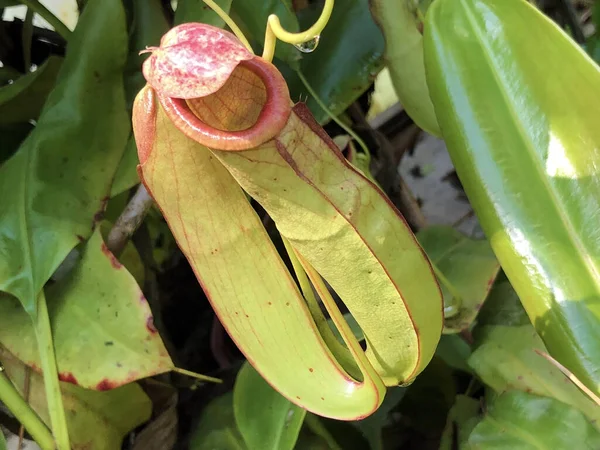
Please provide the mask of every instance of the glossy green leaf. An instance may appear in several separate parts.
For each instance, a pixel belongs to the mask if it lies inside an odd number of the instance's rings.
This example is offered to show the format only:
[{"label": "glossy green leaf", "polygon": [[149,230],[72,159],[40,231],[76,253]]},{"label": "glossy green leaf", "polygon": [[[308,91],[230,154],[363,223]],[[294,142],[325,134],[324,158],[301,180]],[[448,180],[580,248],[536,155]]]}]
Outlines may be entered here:
[{"label": "glossy green leaf", "polygon": [[527,325],[531,323],[522,305],[520,300],[509,281],[502,275],[493,286],[478,316],[478,325],[501,325],[514,326]]},{"label": "glossy green leaf", "polygon": [[[245,33],[247,38],[252,42],[256,42],[260,45],[253,50],[256,52],[262,52],[268,16],[272,14],[277,15],[283,28],[290,32],[300,32],[300,27],[291,0],[262,0],[258,2],[250,0],[237,0],[232,3],[231,8],[231,12],[235,17],[236,21]],[[293,45],[278,41],[276,45],[275,56],[288,64],[292,67],[297,67],[301,54]]]},{"label": "glossy green leaf", "polygon": [[[139,97],[134,110],[134,128],[140,152],[141,166],[140,171],[144,183],[162,211],[180,247],[190,263],[213,308],[235,343],[257,370],[285,397],[309,410],[325,416],[350,419],[370,414],[380,405],[384,391],[383,384],[365,372],[363,383],[349,377],[332,357],[321,336],[294,281],[270,240],[259,218],[247,200],[245,194],[223,166],[205,147],[188,138],[173,125],[156,99],[156,95],[148,86]],[[283,365],[281,361],[282,355],[293,355]]]},{"label": "glossy green leaf", "polygon": [[[113,450],[121,448],[123,439],[129,432],[149,419],[152,411],[152,403],[138,384],[130,384],[112,390],[108,392],[97,392],[85,389],[66,383],[61,383],[61,388],[71,443],[74,450],[80,449],[99,450]],[[49,423],[46,400],[42,376],[34,372],[29,372],[29,404],[45,422]],[[6,351],[0,348],[0,360],[7,374],[21,394],[25,385],[26,367]]]},{"label": "glossy green leaf", "polygon": [[371,0],[372,13],[383,32],[385,37],[385,57],[394,87],[402,106],[419,127],[431,134],[438,136],[441,134],[427,86],[423,53],[423,40],[422,31],[418,28],[423,26],[416,13],[417,3],[413,0]]},{"label": "glossy green leaf", "polygon": [[[479,401],[464,395],[457,395],[455,402],[448,415],[448,419],[441,440],[439,450],[457,450],[464,447],[471,432],[478,421],[478,415],[481,405]],[[458,448],[452,443],[458,442]]]},{"label": "glossy green leaf", "polygon": [[436,356],[443,360],[446,364],[454,369],[463,371],[468,373],[472,372],[471,368],[467,365],[467,361],[472,352],[468,343],[460,336],[456,334],[442,335],[436,351]]},{"label": "glossy green leaf", "polygon": [[[179,0],[175,14],[174,24],[178,25],[182,23],[193,22],[199,22],[219,27],[223,27],[225,25],[222,19],[206,5],[203,0]],[[232,0],[215,0],[215,3],[219,5],[227,14],[231,8]]]},{"label": "glossy green leaf", "polygon": [[600,447],[600,432],[593,427],[579,411],[554,399],[541,397],[517,391],[512,391],[500,395],[492,404],[488,405],[486,416],[473,430],[468,441],[469,448],[476,450],[502,449],[527,450],[583,449],[593,450]]},{"label": "glossy green leaf", "polygon": [[487,326],[478,329],[476,335],[477,347],[469,359],[468,363],[484,383],[498,393],[516,389],[559,400],[580,410],[591,419],[600,424],[600,408],[564,376],[557,368],[544,358],[536,353],[535,350],[546,352],[544,345],[531,325],[518,326]]},{"label": "glossy green leaf", "polygon": [[[383,66],[384,39],[371,17],[367,0],[346,0],[335,4],[330,20],[323,31],[318,45],[315,51],[309,54],[305,54],[300,62],[300,69],[315,92],[334,115],[339,115],[368,89]],[[299,78],[291,71],[282,69],[290,88],[291,96],[294,101],[306,100],[307,104],[317,121],[322,124],[331,119],[315,101],[306,89]],[[308,27],[318,18],[320,10],[315,10],[310,13],[300,14],[302,30]]]},{"label": "glossy green leaf", "polygon": [[7,446],[5,438],[3,433],[1,429],[0,432],[0,450],[7,450]]},{"label": "glossy green leaf", "polygon": [[189,446],[189,450],[254,450],[247,447],[235,423],[233,401],[233,393],[229,392],[211,401],[203,410],[199,420],[192,431]]},{"label": "glossy green leaf", "polygon": [[600,178],[597,161],[600,156],[600,128],[597,124],[598,103],[594,100],[600,93],[600,68],[555,24],[524,0],[436,0],[428,11],[425,28],[425,55],[428,85],[445,140],[463,186],[498,259],[550,353],[596,393],[600,393],[600,259],[600,244],[595,213],[600,207]]},{"label": "glossy green leaf", "polygon": [[272,388],[250,364],[246,362],[240,370],[237,376],[233,392],[234,412],[236,424],[248,447],[264,450],[292,450],[295,446],[300,429],[303,423],[306,411],[290,402]]},{"label": "glossy green leaf", "polygon": [[[445,284],[440,282],[440,286],[443,292],[446,315],[444,323],[444,333],[456,333],[468,328],[474,321],[495,280],[500,268],[499,264],[487,240],[475,240],[467,237],[450,227],[438,226],[432,226],[422,230],[417,234],[417,238],[432,262],[453,287],[460,296],[460,300],[456,300]],[[451,308],[455,310],[448,312]]]},{"label": "glossy green leaf", "polygon": [[0,213],[0,289],[17,297],[30,315],[36,314],[36,297],[45,283],[75,245],[90,235],[103,210],[113,176],[123,152],[128,135],[129,121],[126,113],[123,86],[123,70],[127,48],[127,39],[123,9],[120,0],[95,0],[88,3],[73,35],[55,88],[49,96],[37,125],[17,153],[0,167],[0,198],[4,199]]},{"label": "glossy green leaf", "polygon": [[[141,291],[133,277],[108,250],[97,230],[87,243],[81,259],[73,271],[64,278],[46,289],[49,312],[60,379],[90,389],[107,390],[143,378],[162,373],[172,369],[173,364],[154,326],[151,311]],[[0,342],[13,354],[30,367],[39,368],[40,364],[35,335],[31,321],[16,299],[5,295],[0,295]]]},{"label": "glossy green leaf", "polygon": [[0,88],[0,124],[4,125],[25,122],[32,120],[37,120],[47,98],[49,93],[54,87],[60,69],[64,58],[54,56],[50,56],[47,61],[38,68],[35,72],[31,72],[17,79],[13,83]]}]

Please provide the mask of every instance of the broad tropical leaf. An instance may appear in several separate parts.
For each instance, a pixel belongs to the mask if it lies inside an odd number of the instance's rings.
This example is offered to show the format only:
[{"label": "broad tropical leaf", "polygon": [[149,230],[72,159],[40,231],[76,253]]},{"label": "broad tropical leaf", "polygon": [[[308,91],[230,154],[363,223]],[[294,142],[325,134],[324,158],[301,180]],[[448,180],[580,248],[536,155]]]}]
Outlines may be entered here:
[{"label": "broad tropical leaf", "polygon": [[0,124],[4,125],[20,123],[38,119],[40,113],[49,94],[54,87],[60,69],[63,61],[62,57],[50,56],[47,61],[38,68],[35,72],[31,72],[17,79],[13,83],[0,88]]},{"label": "broad tropical leaf", "polygon": [[500,393],[515,389],[553,398],[570,405],[580,410],[591,420],[600,423],[600,408],[564,376],[555,366],[534,351],[546,352],[546,349],[531,325],[523,326],[485,326],[476,330],[477,347],[467,362],[482,381],[496,392]]},{"label": "broad tropical leaf", "polygon": [[305,417],[306,411],[290,402],[273,389],[247,361],[240,370],[237,376],[233,392],[234,415],[236,424],[248,447],[266,450],[293,450]]},{"label": "broad tropical leaf", "polygon": [[46,282],[73,247],[90,236],[104,210],[112,179],[125,147],[129,127],[125,105],[123,82],[123,70],[127,49],[127,39],[124,13],[120,0],[89,0],[73,35],[55,87],[48,99],[37,125],[15,155],[0,167],[0,196],[2,203],[0,210],[0,289],[17,297],[31,316],[35,314],[38,294]]},{"label": "broad tropical leaf", "polygon": [[[478,240],[470,239],[452,228],[440,226],[432,226],[422,230],[417,234],[417,238],[432,262],[455,289],[460,298],[456,299],[443,283],[439,283],[444,296],[445,311],[444,333],[457,333],[471,326],[484,302],[492,286],[500,268],[499,264],[487,240]],[[455,308],[450,315],[450,308]]]},{"label": "broad tropical leaf", "polygon": [[549,352],[592,390],[600,394],[600,245],[596,212],[600,209],[600,129],[596,121],[600,108],[595,99],[600,93],[600,68],[553,22],[525,0],[436,0],[428,10],[425,26],[425,57],[428,85],[443,135],[460,179],[497,257]]},{"label": "broad tropical leaf", "polygon": [[385,37],[385,56],[393,84],[401,104],[409,115],[420,128],[434,135],[440,136],[440,131],[426,81],[423,51],[423,37],[420,29],[423,25],[417,15],[418,1],[412,0],[370,0],[371,8],[374,18],[381,28]]},{"label": "broad tropical leaf", "polygon": [[[97,230],[88,242],[81,259],[73,271],[46,290],[60,380],[90,389],[103,390],[111,389],[139,379],[172,370],[173,364],[153,323],[152,314],[144,296],[133,277],[107,248]],[[15,299],[5,295],[0,295],[0,342],[13,354],[30,367],[36,369],[41,366],[37,350],[35,333],[30,319]]]},{"label": "broad tropical leaf", "polygon": [[511,391],[501,395],[488,406],[486,415],[481,422],[477,424],[469,437],[467,447],[474,450],[502,449],[527,450],[582,449],[594,450],[600,447],[600,432],[590,424],[582,413],[575,409],[554,399],[541,397],[518,391]]}]

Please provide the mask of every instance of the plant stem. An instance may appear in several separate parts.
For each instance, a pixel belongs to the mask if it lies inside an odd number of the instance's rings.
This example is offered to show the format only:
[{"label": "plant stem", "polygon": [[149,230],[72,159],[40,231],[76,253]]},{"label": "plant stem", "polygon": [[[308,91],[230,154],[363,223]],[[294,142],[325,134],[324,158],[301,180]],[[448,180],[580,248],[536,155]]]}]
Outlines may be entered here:
[{"label": "plant stem", "polygon": [[277,15],[272,14],[268,17],[264,43],[264,48],[262,58],[271,62],[274,56],[277,39],[290,44],[299,45],[319,37],[321,33],[327,24],[331,16],[334,4],[334,0],[325,0],[325,4],[318,20],[308,29],[302,32],[296,33],[292,33],[285,30],[282,26]]},{"label": "plant stem", "polygon": [[229,15],[217,4],[212,0],[203,0],[203,2],[213,10],[227,25],[236,36],[248,50],[252,53],[254,52],[249,42],[241,30]]},{"label": "plant stem", "polygon": [[58,377],[58,373],[50,321],[44,291],[42,290],[38,298],[38,307],[37,316],[34,320],[34,326],[39,350],[49,414],[53,433],[56,443],[57,450],[70,450],[70,445],[66,419]]},{"label": "plant stem", "polygon": [[559,362],[547,353],[537,349],[533,349],[537,354],[543,357],[556,367],[574,384],[593,401],[596,405],[600,406],[600,398],[586,386],[569,370]]},{"label": "plant stem", "polygon": [[171,371],[184,375],[203,381],[207,382],[211,382],[219,384],[223,381],[220,379],[196,373],[188,370],[175,367]]},{"label": "plant stem", "polygon": [[54,439],[50,431],[43,421],[20,395],[15,387],[3,371],[0,371],[0,400],[11,412],[27,430],[40,447],[44,450],[52,450],[55,448]]},{"label": "plant stem", "polygon": [[456,316],[459,312],[462,305],[462,296],[451,282],[444,275],[433,261],[430,261],[433,270],[436,276],[445,288],[449,291],[452,296],[453,303],[449,304],[444,303],[444,317],[447,319]]},{"label": "plant stem", "polygon": [[60,19],[59,19],[38,0],[19,0],[22,4],[26,6],[34,12],[38,14],[43,18],[54,28],[56,32],[61,35],[67,42],[72,33]]},{"label": "plant stem", "polygon": [[114,255],[118,257],[125,247],[128,241],[143,221],[148,211],[153,204],[153,200],[143,184],[140,184],[136,192],[123,211],[110,231],[106,243],[108,248]]},{"label": "plant stem", "polygon": [[364,153],[370,162],[371,155],[369,150],[364,141],[349,127],[335,116],[331,110],[325,105],[310,85],[307,80],[304,76],[301,71],[297,70],[296,72],[302,82],[307,90],[316,102],[330,118],[352,137],[360,146]]}]

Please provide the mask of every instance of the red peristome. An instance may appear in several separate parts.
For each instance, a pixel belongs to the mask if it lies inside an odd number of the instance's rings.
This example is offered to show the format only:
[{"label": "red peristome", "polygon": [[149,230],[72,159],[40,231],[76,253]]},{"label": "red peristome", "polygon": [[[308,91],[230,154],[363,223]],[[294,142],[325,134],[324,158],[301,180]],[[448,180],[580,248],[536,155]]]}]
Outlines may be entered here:
[{"label": "red peristome", "polygon": [[222,130],[216,129],[201,121],[190,109],[184,99],[172,98],[157,92],[157,96],[166,114],[179,130],[192,139],[210,148],[228,151],[241,151],[257,147],[278,135],[288,121],[292,108],[288,88],[284,78],[275,66],[261,58],[257,58],[241,62],[240,65],[256,74],[264,85],[267,93],[267,99],[255,123],[248,129],[236,131]]},{"label": "red peristome", "polygon": [[78,385],[78,383],[76,377],[70,372],[64,372],[58,374],[59,380],[68,383],[76,385]]},{"label": "red peristome", "polygon": [[166,96],[186,99],[204,97],[219,90],[225,83],[237,65],[242,61],[255,58],[233,34],[219,28],[205,24],[197,23],[186,23],[173,28],[162,37],[160,47],[155,49],[149,49],[152,54],[143,64],[143,73],[149,84],[158,92]]},{"label": "red peristome", "polygon": [[115,383],[105,378],[96,385],[96,390],[101,391],[107,391],[115,388],[119,386]]},{"label": "red peristome", "polygon": [[102,251],[109,259],[113,268],[118,269],[122,268],[122,264],[120,262],[116,257],[108,248],[105,243],[102,243],[101,248]]}]

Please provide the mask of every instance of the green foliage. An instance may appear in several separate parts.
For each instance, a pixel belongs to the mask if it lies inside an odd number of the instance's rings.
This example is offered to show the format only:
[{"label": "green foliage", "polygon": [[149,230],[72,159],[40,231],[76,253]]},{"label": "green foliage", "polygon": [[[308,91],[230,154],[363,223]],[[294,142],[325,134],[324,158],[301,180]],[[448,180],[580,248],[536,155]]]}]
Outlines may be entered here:
[{"label": "green foliage", "polygon": [[[342,7],[335,7],[328,25],[323,31],[317,47],[312,53],[304,55],[300,62],[299,70],[303,73],[307,80],[318,96],[334,115],[340,114],[367,90],[383,66],[384,41],[381,33],[371,18],[367,0],[344,0]],[[319,124],[327,122],[330,118],[314,100],[295,73],[283,67],[281,71],[285,74],[293,101],[305,101]],[[300,11],[299,18],[302,29],[306,29],[313,22],[320,11],[308,9]]]},{"label": "green foliage", "polygon": [[[300,31],[300,26],[293,9],[291,0],[264,0],[259,2],[243,1],[233,1],[231,8],[232,16],[236,18],[236,22],[241,26],[251,41],[255,43],[255,52],[261,54],[264,43],[266,21],[270,14],[274,14],[278,16],[283,27],[290,32],[296,32]],[[300,52],[290,44],[279,42],[275,51],[275,56],[283,61],[291,67],[296,68],[300,57]]]},{"label": "green foliage", "polygon": [[[445,312],[444,333],[459,332],[470,327],[477,315],[499,271],[500,267],[488,242],[484,240],[471,240],[454,229],[447,227],[431,227],[421,230],[416,236],[432,262],[443,275],[444,281],[440,280],[440,285],[444,298]],[[451,286],[452,293],[449,290],[447,284]]]},{"label": "green foliage", "polygon": [[[104,389],[116,387],[136,380],[168,371],[173,365],[154,326],[151,312],[143,294],[132,276],[106,248],[98,229],[87,243],[77,266],[62,279],[47,289],[50,320],[55,331],[53,337],[61,379],[89,389]],[[31,367],[40,366],[39,357],[36,351],[34,330],[28,317],[15,299],[0,294],[0,342],[14,355]]]},{"label": "green foliage", "polygon": [[[248,448],[260,448],[266,450],[290,450],[294,449],[298,434],[302,425],[306,411],[290,402],[270,386],[251,365],[246,362],[238,373],[233,393],[234,414],[237,426]],[[260,408],[255,407],[261,404]]]},{"label": "green foliage", "polygon": [[478,419],[478,414],[481,406],[479,401],[464,395],[457,395],[455,402],[448,414],[447,422],[440,443],[440,450],[451,450],[456,447],[452,443],[457,442],[459,448],[464,448],[468,438],[472,430],[477,423]]},{"label": "green foliage", "polygon": [[556,399],[579,409],[597,423],[600,419],[600,409],[584,394],[575,387],[555,366],[534,351],[548,352],[531,324],[523,326],[488,326],[479,328],[476,337],[478,344],[468,362],[480,379],[488,386],[498,393],[516,389]]},{"label": "green foliage", "polygon": [[422,20],[417,14],[417,0],[372,0],[371,5],[374,16],[386,37],[386,44],[385,57],[392,81],[400,102],[410,115],[421,128],[430,133],[437,136],[441,134],[429,93],[426,81],[423,51]]},{"label": "green foliage", "polygon": [[[598,394],[600,266],[596,215],[600,202],[598,107],[600,46],[600,3],[588,8],[596,28],[581,48],[529,2],[519,0],[338,0],[314,50],[303,54],[293,44],[277,41],[274,64],[284,76],[292,102],[305,101],[317,122],[326,125],[331,119],[300,79],[299,73],[331,112],[356,130],[370,147],[371,159],[358,159],[353,142],[342,156],[302,107],[282,112],[277,136],[242,152],[200,145],[160,108],[154,95],[134,113],[134,99],[149,92],[141,67],[167,31],[177,24],[199,22],[227,29],[223,20],[201,0],[178,0],[174,11],[162,0],[77,0],[82,13],[72,34],[38,2],[0,0],[0,9],[30,3],[26,21],[0,24],[0,291],[0,400],[44,450],[114,450],[124,445],[135,450],[164,450],[174,442],[194,450],[281,450],[512,449],[600,449],[600,407],[540,353],[549,353]],[[447,226],[426,226],[413,234],[387,201],[404,210],[392,187],[383,192],[373,183],[406,149],[405,113],[423,130],[444,139],[461,183],[487,238],[474,240]],[[321,14],[325,0],[214,0],[235,21],[260,56],[269,15],[276,14],[287,31],[307,30]],[[219,130],[243,134],[264,98],[262,87],[235,85],[188,106],[207,123],[214,113]],[[105,243],[143,176],[158,205],[138,211],[138,222],[126,224],[129,241],[122,252],[111,253]],[[373,131],[360,114],[374,79],[386,64],[390,86],[378,86],[373,98],[386,108],[399,101],[404,112]],[[173,373],[174,364],[222,377],[223,384],[211,384]],[[66,37],[32,26],[33,9]],[[433,263],[444,302],[443,333],[439,293],[428,261]],[[133,134],[133,122],[144,116],[144,132]],[[169,402],[156,385],[168,384]],[[16,432],[3,413],[0,424]],[[0,450],[8,446],[0,428]]]},{"label": "green foliage", "polygon": [[196,425],[190,439],[190,450],[211,450],[217,448],[221,450],[244,450],[248,449],[241,434],[238,429],[235,423],[233,401],[233,392],[229,392],[211,401],[204,409],[200,417],[199,421]]},{"label": "green foliage", "polygon": [[0,125],[16,124],[38,119],[41,111],[51,90],[53,89],[63,61],[61,57],[51,56],[47,60],[43,65],[36,70],[18,78],[12,83],[0,88]]},{"label": "green foliage", "polygon": [[600,360],[600,268],[596,256],[600,250],[595,213],[600,195],[600,177],[596,167],[599,154],[600,130],[595,121],[596,104],[591,101],[600,91],[600,70],[566,34],[534,7],[522,0],[441,0],[433,3],[426,16],[424,50],[428,85],[438,119],[459,177],[496,255],[550,353],[596,393],[600,392],[600,373],[593,361]]},{"label": "green foliage", "polygon": [[128,131],[128,124],[122,79],[127,46],[124,13],[119,0],[91,2],[82,16],[59,74],[57,84],[49,96],[37,125],[15,155],[0,167],[0,197],[7,199],[0,213],[0,246],[3,256],[0,260],[0,289],[17,297],[30,315],[36,315],[36,299],[44,284],[71,250],[80,240],[90,236],[97,216],[103,211],[114,173],[124,150]]},{"label": "green foliage", "polygon": [[510,391],[501,395],[488,406],[488,410],[482,421],[476,425],[469,437],[468,444],[472,449],[502,449],[507,448],[520,450],[539,449],[549,450],[561,448],[594,449],[600,447],[600,432],[588,422],[581,412],[554,399],[539,397],[524,392]]},{"label": "green foliage", "polygon": [[[61,387],[67,418],[67,423],[73,448],[90,448],[96,450],[112,450],[119,448],[124,437],[128,433],[134,428],[149,419],[152,409],[152,405],[150,400],[138,385],[132,384],[105,392],[97,392],[85,389],[66,383],[62,383]],[[26,378],[28,381],[29,391],[28,399],[31,406],[44,422],[49,422],[42,376],[28,369],[11,355],[3,350],[0,354],[5,371],[19,391],[23,392]]]}]

